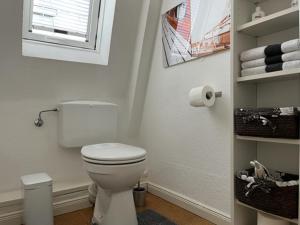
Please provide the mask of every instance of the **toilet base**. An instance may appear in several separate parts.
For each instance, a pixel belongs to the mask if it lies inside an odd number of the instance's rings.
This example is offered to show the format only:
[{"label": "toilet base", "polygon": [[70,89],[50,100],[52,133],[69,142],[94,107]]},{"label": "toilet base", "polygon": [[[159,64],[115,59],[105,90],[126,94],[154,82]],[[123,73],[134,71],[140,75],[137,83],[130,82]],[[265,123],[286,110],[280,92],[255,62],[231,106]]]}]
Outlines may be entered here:
[{"label": "toilet base", "polygon": [[100,225],[138,225],[132,190],[128,190],[120,192],[114,192],[106,191],[98,187],[98,191],[95,206],[94,212],[93,223]]}]

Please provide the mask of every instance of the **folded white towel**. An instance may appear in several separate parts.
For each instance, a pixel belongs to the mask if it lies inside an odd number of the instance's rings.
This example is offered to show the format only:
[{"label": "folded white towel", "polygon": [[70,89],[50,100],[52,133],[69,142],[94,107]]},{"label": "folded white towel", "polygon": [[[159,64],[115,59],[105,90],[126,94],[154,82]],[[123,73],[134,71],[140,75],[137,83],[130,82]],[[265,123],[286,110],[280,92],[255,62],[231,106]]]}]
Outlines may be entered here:
[{"label": "folded white towel", "polygon": [[262,66],[258,67],[243,69],[241,72],[241,76],[245,76],[261,74],[278,71],[291,69],[300,68],[300,60],[296,60],[294,61],[290,61],[282,63],[275,64]]},{"label": "folded white towel", "polygon": [[300,51],[295,51],[287,53],[286,53],[282,55],[282,59],[284,62],[291,61],[300,60]]},{"label": "folded white towel", "polygon": [[296,51],[300,49],[300,41],[299,39],[295,39],[293,40],[292,40],[282,43],[281,47],[282,51],[282,52],[286,53]]},{"label": "folded white towel", "polygon": [[244,62],[247,61],[255,60],[257,59],[264,58],[267,56],[273,56],[278,55],[283,53],[287,53],[300,50],[300,39],[295,39],[283,43],[281,44],[270,45],[261,47],[255,48],[242,52],[240,56],[240,60]]},{"label": "folded white towel", "polygon": [[247,76],[251,75],[262,74],[266,73],[266,66],[260,66],[262,67],[257,67],[245,69],[241,71],[241,76]]},{"label": "folded white towel", "polygon": [[258,67],[267,65],[265,63],[265,58],[261,58],[261,59],[254,60],[243,62],[241,65],[242,69],[243,69]]},{"label": "folded white towel", "polygon": [[283,63],[283,70],[291,69],[300,68],[300,60],[295,60],[297,61],[291,61]]},{"label": "folded white towel", "polygon": [[260,47],[248,50],[241,53],[240,60],[244,62],[244,61],[248,61],[262,58],[265,58],[265,50],[267,46],[262,46],[264,47]]},{"label": "folded white towel", "polygon": [[[258,59],[244,62],[241,64],[242,69],[244,69],[256,67],[265,66],[267,64],[269,64],[268,62],[266,63],[266,60],[270,58],[260,58],[262,59]],[[281,57],[281,61],[284,62],[299,60],[300,60],[300,51],[292,51],[294,52],[285,53],[278,57],[280,59]],[[279,63],[281,62],[277,62],[275,63]]]}]

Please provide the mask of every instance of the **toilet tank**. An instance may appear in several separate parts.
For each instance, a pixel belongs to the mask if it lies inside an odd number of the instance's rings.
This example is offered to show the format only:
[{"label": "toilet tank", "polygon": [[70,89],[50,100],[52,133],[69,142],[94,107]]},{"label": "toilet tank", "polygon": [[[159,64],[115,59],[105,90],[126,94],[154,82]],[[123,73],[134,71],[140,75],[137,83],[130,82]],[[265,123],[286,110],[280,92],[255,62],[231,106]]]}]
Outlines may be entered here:
[{"label": "toilet tank", "polygon": [[59,105],[59,143],[61,146],[70,148],[75,147],[81,147],[85,145],[96,144],[100,143],[113,142],[115,141],[117,130],[117,105],[112,103],[92,101],[71,101],[69,102],[64,102]]}]

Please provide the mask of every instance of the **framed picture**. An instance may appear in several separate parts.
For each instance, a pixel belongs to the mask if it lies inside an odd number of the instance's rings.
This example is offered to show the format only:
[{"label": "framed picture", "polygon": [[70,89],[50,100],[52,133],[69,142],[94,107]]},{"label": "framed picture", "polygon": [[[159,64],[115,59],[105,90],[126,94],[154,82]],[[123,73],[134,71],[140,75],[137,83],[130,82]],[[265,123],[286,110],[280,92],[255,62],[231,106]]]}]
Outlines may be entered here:
[{"label": "framed picture", "polygon": [[163,54],[164,64],[166,68],[177,64],[182,63],[201,57],[216,53],[230,48],[230,37],[231,17],[230,10],[231,12],[230,0],[183,0],[181,4],[178,5],[162,15],[162,34]]}]

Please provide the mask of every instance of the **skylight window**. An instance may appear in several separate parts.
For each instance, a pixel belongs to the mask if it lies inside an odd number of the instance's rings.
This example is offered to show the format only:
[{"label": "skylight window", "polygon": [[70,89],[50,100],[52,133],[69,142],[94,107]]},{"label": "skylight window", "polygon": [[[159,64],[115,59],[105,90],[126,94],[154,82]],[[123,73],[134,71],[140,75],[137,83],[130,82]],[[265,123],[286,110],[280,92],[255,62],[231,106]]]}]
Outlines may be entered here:
[{"label": "skylight window", "polygon": [[[88,40],[88,26],[89,22],[90,0],[81,0],[83,1],[74,0],[73,2],[69,0],[57,1],[59,0],[34,0],[33,3],[32,31],[34,33],[44,33],[50,35],[56,36],[56,34],[67,39],[76,40],[84,42]],[[72,7],[68,6],[72,3]]]},{"label": "skylight window", "polygon": [[92,49],[95,48],[98,18],[100,7],[100,0],[30,0],[28,5],[29,11],[29,17],[27,17],[28,26],[27,27],[28,31],[25,35],[25,38],[37,40],[46,42],[69,45],[72,46]]},{"label": "skylight window", "polygon": [[[115,5],[115,0],[24,0],[23,21],[23,55],[28,56],[47,58],[46,52],[50,52],[48,58],[61,60],[74,61],[81,61],[82,57],[84,62],[91,60],[85,58],[92,58],[91,63],[103,64],[107,64],[109,52]],[[66,48],[73,48],[73,54],[75,48],[78,49],[76,55],[69,56],[65,54],[70,54],[71,50]],[[95,62],[97,54],[104,63],[100,63]],[[89,50],[93,55],[88,56],[86,52],[79,52],[79,51]],[[60,45],[64,51],[59,49]],[[61,52],[65,55],[59,54]],[[38,47],[35,49],[31,48]],[[48,46],[46,51],[46,46]]]}]

